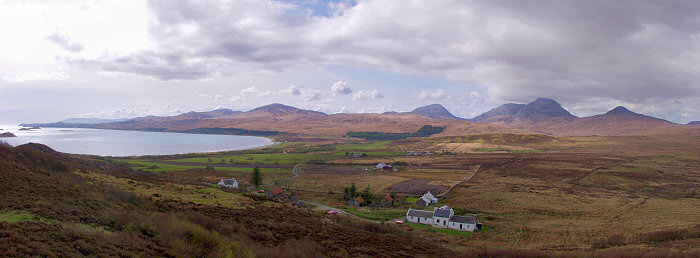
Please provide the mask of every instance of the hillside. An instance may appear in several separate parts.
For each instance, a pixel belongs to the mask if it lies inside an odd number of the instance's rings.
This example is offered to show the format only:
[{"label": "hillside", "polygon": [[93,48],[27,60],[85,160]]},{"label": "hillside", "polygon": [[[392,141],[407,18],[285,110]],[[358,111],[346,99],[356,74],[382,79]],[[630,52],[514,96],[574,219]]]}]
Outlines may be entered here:
[{"label": "hillside", "polygon": [[[14,147],[2,144],[0,148],[0,184],[4,188],[0,200],[0,253],[4,256],[145,256],[200,257],[246,256],[250,257],[361,256],[393,256],[397,255],[452,256],[456,253],[420,239],[408,238],[389,228],[378,225],[367,225],[340,217],[314,213],[233,192],[227,192],[211,186],[193,185],[176,177],[133,171],[127,167],[96,159],[79,158],[58,153],[43,145],[33,144]],[[226,205],[202,204],[213,197],[217,203],[227,201]],[[206,194],[208,200],[196,196]]]}]

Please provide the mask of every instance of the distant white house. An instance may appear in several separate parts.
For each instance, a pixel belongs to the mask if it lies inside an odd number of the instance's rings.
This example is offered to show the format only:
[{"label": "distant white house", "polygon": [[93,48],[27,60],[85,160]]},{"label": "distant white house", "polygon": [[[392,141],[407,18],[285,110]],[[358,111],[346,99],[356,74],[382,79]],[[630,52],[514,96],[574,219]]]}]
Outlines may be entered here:
[{"label": "distant white house", "polygon": [[378,169],[382,169],[387,166],[384,162],[380,162],[380,163],[376,165],[377,170]]},{"label": "distant white house", "polygon": [[420,206],[426,207],[430,205],[435,204],[438,202],[438,199],[428,191],[428,192],[421,197],[416,201],[416,204]]},{"label": "distant white house", "polygon": [[229,179],[221,179],[219,183],[218,182],[218,186],[221,186],[231,188],[238,188],[238,182],[233,178]]},{"label": "distant white house", "polygon": [[464,231],[475,231],[482,228],[482,224],[477,222],[477,218],[474,216],[462,216],[454,215],[454,210],[448,206],[444,206],[439,208],[435,208],[433,212],[429,211],[409,209],[406,216],[406,220],[410,222],[430,225],[434,227],[446,228]]}]

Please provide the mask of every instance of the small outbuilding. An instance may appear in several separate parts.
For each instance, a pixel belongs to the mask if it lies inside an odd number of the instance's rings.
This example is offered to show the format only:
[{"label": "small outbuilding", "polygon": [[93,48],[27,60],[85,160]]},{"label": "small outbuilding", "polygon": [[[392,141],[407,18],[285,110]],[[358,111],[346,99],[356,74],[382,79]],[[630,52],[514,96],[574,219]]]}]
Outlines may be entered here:
[{"label": "small outbuilding", "polygon": [[216,185],[229,188],[238,188],[238,182],[233,178],[229,178],[231,179],[221,179],[219,183]]},{"label": "small outbuilding", "polygon": [[348,205],[351,206],[357,207],[361,206],[365,206],[363,205],[367,202],[360,196],[353,198],[349,200]]}]

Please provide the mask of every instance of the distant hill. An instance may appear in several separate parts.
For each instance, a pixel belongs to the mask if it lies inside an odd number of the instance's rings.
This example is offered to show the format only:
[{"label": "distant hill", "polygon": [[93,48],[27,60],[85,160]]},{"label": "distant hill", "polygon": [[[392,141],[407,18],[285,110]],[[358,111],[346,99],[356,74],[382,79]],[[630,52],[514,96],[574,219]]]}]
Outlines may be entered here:
[{"label": "distant hill", "polygon": [[559,135],[630,135],[653,134],[673,134],[683,130],[682,126],[670,122],[665,120],[632,112],[624,107],[617,107],[603,114],[580,118],[573,115],[553,99],[539,98],[526,105],[509,103],[498,107],[472,119],[474,121],[504,126],[529,132]]},{"label": "distant hill", "polygon": [[482,122],[494,121],[498,121],[498,119],[506,118],[510,118],[516,114],[526,106],[526,104],[507,103],[500,106],[484,113],[474,118],[470,119],[471,121]]},{"label": "distant hill", "polygon": [[408,113],[438,119],[462,119],[457,117],[452,114],[440,104],[432,104],[420,107],[419,107]]},{"label": "distant hill", "polygon": [[290,106],[277,103],[262,106],[251,110],[246,113],[266,113],[275,116],[279,116],[295,114],[308,114],[323,115],[327,115],[321,112],[308,110],[305,110]]},{"label": "distant hill", "polygon": [[129,120],[128,118],[112,119],[89,118],[88,118],[72,118],[60,121],[64,123],[83,124],[102,124],[106,123],[119,122]]},{"label": "distant hill", "polygon": [[691,121],[693,122],[690,122],[686,125],[700,125],[700,121]]},{"label": "distant hill", "polygon": [[552,99],[544,98],[539,98],[534,101],[528,104],[514,115],[520,119],[531,120],[536,121],[540,119],[545,119],[551,117],[555,117],[574,118],[576,117],[563,108],[559,103]]}]

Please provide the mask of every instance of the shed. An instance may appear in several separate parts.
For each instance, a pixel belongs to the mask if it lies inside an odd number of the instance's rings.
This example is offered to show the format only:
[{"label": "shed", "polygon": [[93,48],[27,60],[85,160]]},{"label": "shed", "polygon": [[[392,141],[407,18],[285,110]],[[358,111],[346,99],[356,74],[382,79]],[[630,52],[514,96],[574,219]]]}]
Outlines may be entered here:
[{"label": "shed", "polygon": [[233,178],[229,178],[231,179],[221,179],[219,183],[217,185],[219,186],[231,188],[238,188],[238,182]]},{"label": "shed", "polygon": [[281,196],[284,192],[284,191],[282,188],[278,187],[274,188],[273,188],[266,191],[265,194],[268,198],[276,198]]}]

